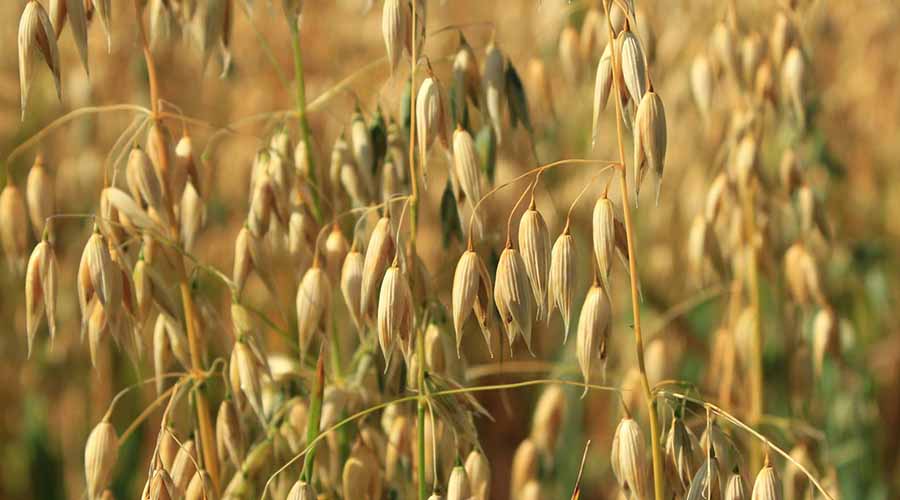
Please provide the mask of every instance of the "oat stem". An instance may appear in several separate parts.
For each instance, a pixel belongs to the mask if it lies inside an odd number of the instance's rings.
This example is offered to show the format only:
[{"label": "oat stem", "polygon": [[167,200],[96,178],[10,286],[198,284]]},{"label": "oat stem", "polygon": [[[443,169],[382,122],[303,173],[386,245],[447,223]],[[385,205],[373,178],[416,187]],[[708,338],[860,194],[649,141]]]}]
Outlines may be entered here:
[{"label": "oat stem", "polygon": [[[290,27],[291,41],[293,51],[296,89],[296,106],[301,139],[305,144],[306,159],[308,167],[308,183],[317,188],[317,173],[313,155],[310,128],[307,115],[305,88],[305,79],[299,26],[292,23]],[[317,222],[321,223],[322,217],[318,189],[310,189],[313,212]]]},{"label": "oat stem", "polygon": [[[196,386],[195,397],[199,434],[204,464],[217,493],[220,491],[219,473],[214,434],[209,405],[202,381]],[[195,322],[195,309],[187,276],[182,259],[177,259],[179,270],[179,285],[183,305],[193,376],[198,379],[203,371],[201,348]],[[143,24],[143,8],[140,0],[134,0],[135,20],[138,27],[145,60],[147,66],[151,105],[151,116],[155,121],[160,122],[159,110],[160,96],[156,67]],[[167,206],[172,236],[177,242],[179,231],[172,204],[176,201],[170,197],[170,204]],[[158,166],[162,172],[168,172],[168,151],[162,151],[158,156],[163,164]],[[167,190],[167,183],[163,182],[164,190]]]},{"label": "oat stem", "polygon": [[[627,185],[626,164],[622,128],[623,116],[618,77],[620,64],[616,50],[612,50],[611,60],[613,72],[613,97],[615,101],[617,138],[620,160],[619,168],[620,178],[620,188],[626,233],[631,297],[633,314],[633,325],[638,365],[647,408],[651,438],[654,492],[656,500],[664,500],[664,483],[662,453],[656,401],[652,393],[647,376],[645,367],[643,342],[640,318],[640,302],[638,284],[638,274],[635,247],[635,237]],[[615,39],[609,15],[609,3],[604,1],[610,47],[615,47]]]},{"label": "oat stem", "polygon": [[[752,337],[751,384],[751,400],[749,416],[750,425],[757,427],[764,411],[764,381],[762,357],[763,345],[763,339],[760,324],[761,316],[757,254],[754,240],[755,236],[754,189],[750,186],[743,201],[745,236],[745,250],[747,258],[747,290],[754,319],[753,324]],[[760,469],[762,462],[763,447],[756,443],[750,443],[750,470],[756,470]]]}]

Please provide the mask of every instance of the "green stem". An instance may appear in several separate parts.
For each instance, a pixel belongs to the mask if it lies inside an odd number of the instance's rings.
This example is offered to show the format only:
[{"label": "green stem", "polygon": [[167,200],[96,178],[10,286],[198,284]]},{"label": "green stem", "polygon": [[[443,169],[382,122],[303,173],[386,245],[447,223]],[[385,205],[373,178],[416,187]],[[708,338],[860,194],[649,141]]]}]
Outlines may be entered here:
[{"label": "green stem", "polygon": [[418,491],[420,500],[425,500],[428,496],[426,480],[425,441],[425,414],[427,398],[427,393],[424,380],[425,366],[424,330],[421,328],[417,328],[417,360],[418,370],[417,379],[419,396],[417,400],[417,430],[418,474]]},{"label": "green stem", "polygon": [[312,186],[311,192],[313,213],[319,223],[322,221],[322,217],[317,180],[317,173],[312,152],[311,134],[306,111],[305,80],[299,28],[295,25],[291,25],[291,40],[293,51],[296,86],[296,103],[301,140],[305,143],[306,159],[308,167],[308,181]]},{"label": "green stem", "polygon": [[[306,443],[315,443],[319,434],[325,381],[324,370],[324,357],[320,354],[317,366],[316,384],[313,392],[311,396],[310,410],[307,425],[307,430]],[[311,482],[314,462],[315,448],[311,447],[305,458],[301,477],[305,478],[307,482]]]}]

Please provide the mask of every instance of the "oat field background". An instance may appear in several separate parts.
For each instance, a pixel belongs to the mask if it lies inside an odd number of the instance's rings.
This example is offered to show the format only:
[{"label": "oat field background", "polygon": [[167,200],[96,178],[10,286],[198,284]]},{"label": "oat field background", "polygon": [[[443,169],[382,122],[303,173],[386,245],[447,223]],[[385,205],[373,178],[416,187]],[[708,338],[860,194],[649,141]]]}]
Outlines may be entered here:
[{"label": "oat field background", "polygon": [[[746,0],[415,0],[370,0],[16,0],[0,4],[0,240],[0,499],[154,498],[512,499],[891,499],[900,497],[900,106],[900,4],[883,1]],[[45,36],[38,11],[57,29],[63,5],[67,18],[55,43]],[[408,35],[424,21],[424,38],[417,47]]]}]

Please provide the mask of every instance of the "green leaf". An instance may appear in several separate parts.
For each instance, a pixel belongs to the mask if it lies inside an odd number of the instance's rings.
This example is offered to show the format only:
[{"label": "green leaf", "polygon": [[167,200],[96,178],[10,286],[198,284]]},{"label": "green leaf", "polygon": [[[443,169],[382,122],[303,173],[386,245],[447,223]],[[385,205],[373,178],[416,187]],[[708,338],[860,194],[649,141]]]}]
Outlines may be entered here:
[{"label": "green leaf", "polygon": [[385,121],[379,105],[369,125],[369,132],[373,145],[374,161],[372,167],[372,174],[376,173],[379,165],[383,164],[387,148],[387,130]]},{"label": "green leaf", "polygon": [[463,235],[455,197],[449,179],[445,186],[441,201],[440,209],[442,228],[442,242],[445,249],[449,247],[451,240],[455,237],[460,243],[463,239]]},{"label": "green leaf", "polygon": [[517,127],[517,123],[521,122],[525,129],[531,134],[533,130],[528,107],[527,98],[523,84],[513,64],[510,62],[507,67],[506,74],[506,92],[510,111],[511,123],[513,128]]},{"label": "green leaf", "polygon": [[409,136],[409,132],[411,120],[411,102],[410,102],[412,93],[411,80],[408,80],[404,88],[403,95],[401,101],[401,123],[405,131],[405,135]]},{"label": "green leaf", "polygon": [[496,167],[496,150],[497,146],[495,133],[490,124],[485,124],[478,133],[476,139],[476,147],[478,151],[482,168],[490,183],[494,183]]}]

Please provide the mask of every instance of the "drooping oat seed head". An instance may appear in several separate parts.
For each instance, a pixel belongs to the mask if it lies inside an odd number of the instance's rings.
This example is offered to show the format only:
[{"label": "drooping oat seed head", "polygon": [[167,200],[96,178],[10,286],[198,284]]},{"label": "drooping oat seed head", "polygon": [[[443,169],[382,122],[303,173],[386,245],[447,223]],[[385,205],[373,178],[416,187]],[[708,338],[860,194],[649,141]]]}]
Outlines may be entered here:
[{"label": "drooping oat seed head", "polygon": [[312,485],[302,480],[298,480],[292,487],[287,496],[287,500],[316,500],[318,497],[315,490]]},{"label": "drooping oat seed head", "polygon": [[755,480],[751,496],[751,500],[782,500],[783,494],[781,482],[774,468],[771,464],[767,454],[764,466],[757,475]]},{"label": "drooping oat seed head", "polygon": [[387,214],[378,220],[371,234],[366,250],[362,273],[360,304],[361,317],[366,320],[373,320],[378,293],[381,288],[381,282],[386,270],[395,254],[395,244],[392,229],[391,218]]},{"label": "drooping oat seed head", "polygon": [[576,278],[577,258],[575,247],[575,240],[570,232],[568,224],[554,244],[551,251],[548,287],[548,294],[549,308],[547,316],[548,322],[554,310],[558,306],[564,325],[564,343],[566,342],[569,330]]},{"label": "drooping oat seed head", "polygon": [[29,1],[26,5],[20,20],[18,34],[18,55],[22,118],[24,120],[32,82],[35,73],[34,64],[38,58],[43,59],[53,75],[58,97],[61,98],[60,63],[56,34],[47,12],[39,1]]},{"label": "drooping oat seed head", "polygon": [[805,126],[804,82],[806,69],[806,64],[803,54],[799,48],[795,46],[789,49],[785,56],[781,70],[781,94],[787,101],[801,129]]},{"label": "drooping oat seed head", "polygon": [[343,298],[353,323],[361,339],[363,334],[362,327],[361,297],[364,263],[364,259],[362,254],[356,249],[351,249],[345,258],[341,269],[340,282],[340,286]]},{"label": "drooping oat seed head", "polygon": [[699,442],[679,416],[672,420],[665,442],[665,469],[670,487],[680,495],[687,493],[690,489],[695,470],[699,468],[702,457],[699,448]]},{"label": "drooping oat seed head", "polygon": [[634,103],[640,103],[647,89],[646,60],[639,40],[627,24],[625,28],[616,38],[617,66],[619,82],[623,84],[629,96]]},{"label": "drooping oat seed head", "polygon": [[[599,280],[595,278],[594,282],[588,292],[581,310],[577,331],[576,357],[585,383],[590,383],[591,368],[595,357],[605,361],[606,353],[606,344],[609,337],[611,326],[611,312],[608,298],[600,285]],[[583,394],[587,393],[588,388],[586,386]]]},{"label": "drooping oat seed head", "polygon": [[211,476],[204,470],[197,470],[187,487],[185,495],[185,500],[216,500],[215,491]]},{"label": "drooping oat seed head", "polygon": [[34,249],[27,264],[25,282],[26,312],[27,351],[29,359],[32,351],[33,341],[36,335],[41,316],[46,312],[47,320],[52,342],[56,333],[56,307],[58,267],[54,250],[49,241],[43,239]]},{"label": "drooping oat seed head", "polygon": [[531,344],[532,324],[532,302],[534,294],[528,282],[527,270],[522,258],[517,250],[508,245],[503,251],[500,256],[496,272],[494,291],[494,300],[508,338],[511,350],[517,335],[522,337],[529,351],[533,355]]},{"label": "drooping oat seed head", "polygon": [[718,461],[714,453],[710,451],[705,458],[690,483],[690,487],[687,491],[685,500],[693,500],[718,499],[722,497],[721,492],[721,486]]},{"label": "drooping oat seed head", "polygon": [[28,212],[32,227],[35,235],[42,235],[47,218],[54,214],[55,206],[54,180],[45,166],[42,155],[37,155],[34,164],[29,171],[26,184],[26,196]]},{"label": "drooping oat seed head", "polygon": [[216,420],[216,437],[218,457],[223,464],[227,459],[235,468],[239,468],[244,461],[246,443],[240,419],[234,404],[231,400],[223,400],[219,407]]},{"label": "drooping oat seed head", "polygon": [[803,243],[797,241],[786,251],[784,259],[784,269],[788,288],[794,301],[800,305],[805,305],[814,301],[824,308],[828,305],[821,287],[819,272],[815,259]]},{"label": "drooping oat seed head", "polygon": [[176,455],[170,470],[170,475],[174,486],[179,495],[183,495],[186,490],[188,485],[196,472],[196,446],[193,440],[187,440],[182,443]]},{"label": "drooping oat seed head", "polygon": [[610,44],[607,43],[598,63],[596,70],[595,83],[593,98],[592,129],[592,149],[595,148],[599,137],[599,130],[601,113],[606,107],[612,87],[612,63],[611,58],[612,54]]},{"label": "drooping oat seed head", "polygon": [[401,272],[400,267],[396,264],[389,267],[385,273],[378,299],[377,316],[377,329],[379,344],[386,361],[389,362],[396,343],[398,343],[405,358],[409,357],[411,335],[413,324],[412,296],[407,279]]},{"label": "drooping oat seed head", "polygon": [[529,482],[537,478],[539,459],[538,451],[534,443],[529,439],[525,439],[519,445],[513,457],[510,474],[510,486],[511,498],[520,498],[518,496]]},{"label": "drooping oat seed head", "polygon": [[730,476],[726,484],[723,496],[723,500],[748,500],[745,484],[743,478],[739,472],[735,469]]},{"label": "drooping oat seed head", "polygon": [[661,190],[667,144],[667,127],[665,109],[662,100],[654,90],[652,85],[640,101],[637,111],[634,124],[635,174],[635,192],[636,204],[640,188],[648,167],[655,173],[657,178],[656,200],[657,206]]},{"label": "drooping oat seed head", "polygon": [[531,429],[529,438],[543,455],[552,460],[556,453],[561,431],[566,415],[566,395],[561,385],[550,385],[543,390],[535,406]]},{"label": "drooping oat seed head", "polygon": [[418,90],[416,98],[416,137],[418,142],[419,160],[423,167],[423,176],[427,178],[427,156],[436,138],[446,147],[449,141],[447,120],[449,118],[445,108],[443,87],[438,79],[433,75],[424,79]]},{"label": "drooping oat seed head", "polygon": [[448,483],[446,500],[470,500],[471,496],[471,491],[469,479],[465,467],[458,465],[452,469]]},{"label": "drooping oat seed head", "polygon": [[646,450],[647,446],[638,423],[629,416],[620,421],[615,432],[612,447],[610,463],[622,491],[627,498],[645,499],[650,498],[649,491]]},{"label": "drooping oat seed head", "polygon": [[551,249],[548,230],[545,220],[537,209],[533,197],[530,206],[523,214],[519,224],[518,239],[519,247],[537,307],[536,315],[539,322],[547,316],[547,284],[549,275],[550,253]]},{"label": "drooping oat seed head", "polygon": [[504,105],[506,101],[505,94],[505,60],[504,56],[493,40],[486,49],[482,78],[485,94],[487,113],[496,136],[498,144],[502,144],[502,120]]},{"label": "drooping oat seed head", "polygon": [[483,453],[477,450],[472,450],[467,457],[465,463],[465,469],[469,481],[472,497],[476,500],[489,500],[491,474],[490,465],[487,459]]},{"label": "drooping oat seed head", "polygon": [[592,236],[594,252],[601,283],[605,291],[610,292],[610,276],[612,265],[616,250],[616,224],[614,207],[613,203],[607,196],[603,195],[596,201],[592,215]]},{"label": "drooping oat seed head", "polygon": [[25,201],[21,190],[9,180],[0,195],[0,238],[10,271],[20,274],[24,268],[26,252],[28,243],[28,224]]},{"label": "drooping oat seed head", "polygon": [[297,313],[299,346],[302,360],[306,353],[316,331],[324,334],[327,330],[330,315],[332,288],[326,270],[316,263],[306,271],[296,292],[296,309]]},{"label": "drooping oat seed head", "polygon": [[392,74],[396,69],[401,58],[402,52],[407,40],[410,27],[410,20],[409,5],[407,1],[403,0],[385,0],[382,12],[382,33]]},{"label": "drooping oat seed head", "polygon": [[112,473],[118,457],[118,437],[112,424],[105,420],[97,424],[88,437],[85,449],[85,471],[88,499],[92,500],[97,498],[107,486],[112,478]]}]

